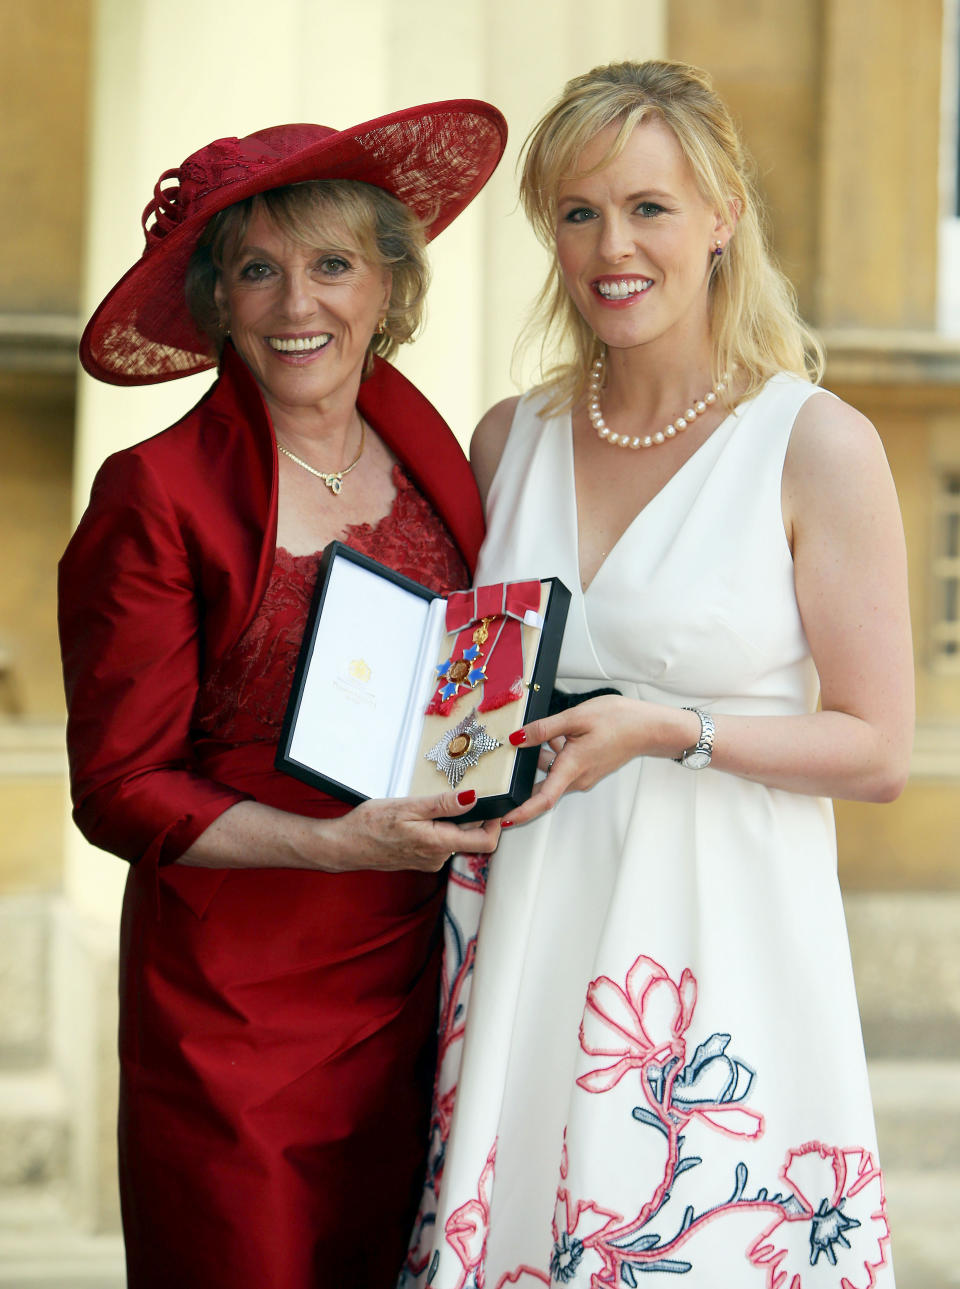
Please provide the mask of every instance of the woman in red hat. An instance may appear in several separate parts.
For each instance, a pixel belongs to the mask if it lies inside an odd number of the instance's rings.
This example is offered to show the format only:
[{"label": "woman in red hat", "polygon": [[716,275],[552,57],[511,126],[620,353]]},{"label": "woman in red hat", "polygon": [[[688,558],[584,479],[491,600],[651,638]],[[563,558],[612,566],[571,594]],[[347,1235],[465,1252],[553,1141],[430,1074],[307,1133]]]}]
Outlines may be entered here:
[{"label": "woman in red hat", "polygon": [[130,1288],[372,1289],[393,1284],[421,1183],[432,1067],[445,858],[455,849],[492,850],[497,828],[443,822],[469,809],[471,793],[347,806],[273,768],[279,731],[317,569],[317,554],[335,537],[444,593],[468,585],[482,531],[481,507],[465,458],[437,412],[385,359],[417,329],[427,277],[423,247],[481,190],[506,141],[502,116],[483,102],[459,101],[407,110],[346,131],[293,124],[211,144],[162,177],[145,215],[146,250],[97,310],[81,340],[81,360],[90,374],[118,385],[159,382],[217,365],[218,379],[200,403],[171,429],[107,459],[96,477],[89,506],[61,562],[60,614],[75,820],[90,841],[130,862],[121,929],[120,1154],[122,1203]]}]

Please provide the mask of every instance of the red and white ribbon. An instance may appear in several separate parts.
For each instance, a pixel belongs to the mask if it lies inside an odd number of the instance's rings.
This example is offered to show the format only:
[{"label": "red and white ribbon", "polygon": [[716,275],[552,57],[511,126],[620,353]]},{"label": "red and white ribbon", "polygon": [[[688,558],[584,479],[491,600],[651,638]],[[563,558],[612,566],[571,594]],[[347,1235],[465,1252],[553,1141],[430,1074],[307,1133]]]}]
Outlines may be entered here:
[{"label": "red and white ribbon", "polygon": [[[542,628],[543,622],[540,615],[541,587],[539,580],[502,584],[493,584],[450,594],[446,609],[446,627],[448,634],[458,634],[450,654],[451,659],[462,658],[473,643],[474,634],[486,618],[488,633],[487,640],[481,647],[484,669],[483,697],[478,709],[481,713],[491,711],[523,697],[523,668],[522,625]],[[427,708],[427,714],[447,715],[456,703],[459,693],[444,699],[441,695],[444,684],[440,683]]]}]

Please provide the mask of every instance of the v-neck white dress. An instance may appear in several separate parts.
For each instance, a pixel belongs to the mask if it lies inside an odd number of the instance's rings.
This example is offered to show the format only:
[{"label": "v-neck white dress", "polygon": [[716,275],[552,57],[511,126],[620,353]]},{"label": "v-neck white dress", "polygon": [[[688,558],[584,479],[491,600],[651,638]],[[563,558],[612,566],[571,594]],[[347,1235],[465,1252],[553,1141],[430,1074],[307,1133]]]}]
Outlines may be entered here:
[{"label": "v-neck white dress", "polygon": [[[863,1289],[893,1286],[887,1223],[857,1006],[837,876],[831,803],[776,790],[711,769],[694,773],[667,759],[640,758],[503,839],[487,870],[482,857],[457,857],[448,896],[441,1050],[427,1187],[402,1286],[472,1289],[561,1285],[585,1289]],[[560,685],[576,692],[611,683],[629,696],[723,713],[786,715],[814,710],[819,686],[798,611],[781,509],[781,474],[794,419],[815,387],[782,374],[724,421],[633,521],[583,593],[580,589],[571,417],[540,418],[534,397],[521,400],[490,495],[478,582],[558,575],[573,593],[560,664]]]}]

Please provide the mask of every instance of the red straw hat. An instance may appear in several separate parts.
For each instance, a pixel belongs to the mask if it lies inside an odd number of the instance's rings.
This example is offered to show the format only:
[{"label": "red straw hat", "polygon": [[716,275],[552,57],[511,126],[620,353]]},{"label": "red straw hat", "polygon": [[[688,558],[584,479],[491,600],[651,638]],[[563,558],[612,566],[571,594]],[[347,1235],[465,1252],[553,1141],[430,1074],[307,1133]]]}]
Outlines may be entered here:
[{"label": "red straw hat", "polygon": [[455,100],[406,109],[342,131],[308,123],[270,127],[245,137],[217,139],[162,175],[142,218],[147,243],[140,259],[112,289],[94,313],[80,340],[80,360],[87,373],[110,384],[127,385],[157,383],[215,367],[216,356],[210,341],[192,320],[184,295],[185,272],[198,240],[211,216],[230,205],[269,189],[316,179],[356,179],[380,187],[395,196],[427,224],[427,238],[433,238],[463,210],[484,185],[500,160],[506,141],[506,124],[500,112],[483,101]]}]

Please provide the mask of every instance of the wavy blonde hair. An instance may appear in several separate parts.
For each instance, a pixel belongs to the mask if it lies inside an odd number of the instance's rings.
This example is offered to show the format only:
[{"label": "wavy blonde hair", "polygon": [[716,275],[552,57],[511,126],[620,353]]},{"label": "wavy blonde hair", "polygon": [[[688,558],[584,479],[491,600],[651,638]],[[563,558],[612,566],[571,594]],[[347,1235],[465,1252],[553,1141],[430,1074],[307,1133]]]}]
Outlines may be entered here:
[{"label": "wavy blonde hair", "polygon": [[526,139],[521,152],[521,202],[537,236],[552,255],[551,268],[521,336],[521,346],[539,337],[542,383],[548,413],[571,407],[585,394],[591,362],[603,348],[567,293],[555,252],[559,188],[564,180],[576,172],[578,159],[589,141],[612,123],[620,126],[602,167],[620,154],[636,125],[655,116],[672,130],[692,170],[701,195],[714,210],[737,213],[735,233],[711,273],[708,289],[713,381],[736,365],[741,374],[740,398],[751,397],[776,371],[791,371],[818,382],[823,370],[823,346],[799,317],[794,289],[774,262],[768,247],[763,207],[750,178],[751,167],[730,113],[713,88],[708,73],[679,61],[616,62],[572,79]]}]

